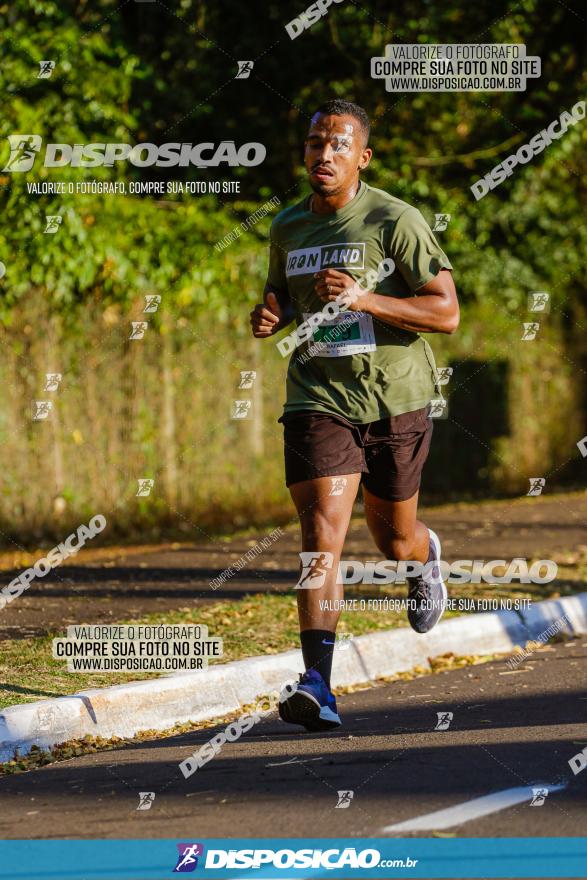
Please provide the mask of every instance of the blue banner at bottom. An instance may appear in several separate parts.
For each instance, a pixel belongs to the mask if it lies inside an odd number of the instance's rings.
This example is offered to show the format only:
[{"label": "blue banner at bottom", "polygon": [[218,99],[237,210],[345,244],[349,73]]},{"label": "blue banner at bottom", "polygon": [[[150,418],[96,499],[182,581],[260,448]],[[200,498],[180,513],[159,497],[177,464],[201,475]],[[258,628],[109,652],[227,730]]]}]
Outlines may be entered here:
[{"label": "blue banner at bottom", "polygon": [[164,880],[183,874],[198,878],[239,878],[271,880],[294,878],[362,878],[372,880],[390,878],[449,878],[453,880],[460,878],[582,878],[587,878],[587,838],[528,838],[465,839],[392,838],[332,839],[310,838],[268,839],[118,840],[0,841],[0,878],[6,880],[74,880]]}]

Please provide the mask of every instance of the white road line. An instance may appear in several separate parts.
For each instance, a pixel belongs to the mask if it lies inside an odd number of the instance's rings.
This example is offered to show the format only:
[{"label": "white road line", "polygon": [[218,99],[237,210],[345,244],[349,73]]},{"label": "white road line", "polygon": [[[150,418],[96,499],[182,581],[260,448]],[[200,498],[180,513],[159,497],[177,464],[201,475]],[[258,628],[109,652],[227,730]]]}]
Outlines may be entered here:
[{"label": "white road line", "polygon": [[383,828],[381,833],[435,830],[444,830],[491,814],[532,799],[534,788],[548,789],[548,794],[566,788],[566,784],[536,783],[530,786],[523,786],[512,788],[477,798],[457,805]]},{"label": "white road line", "polygon": [[318,757],[302,759],[298,759],[297,756],[285,761],[274,763],[270,763],[264,766],[267,767],[274,767],[306,763],[314,761],[318,761],[322,760],[322,757]]}]

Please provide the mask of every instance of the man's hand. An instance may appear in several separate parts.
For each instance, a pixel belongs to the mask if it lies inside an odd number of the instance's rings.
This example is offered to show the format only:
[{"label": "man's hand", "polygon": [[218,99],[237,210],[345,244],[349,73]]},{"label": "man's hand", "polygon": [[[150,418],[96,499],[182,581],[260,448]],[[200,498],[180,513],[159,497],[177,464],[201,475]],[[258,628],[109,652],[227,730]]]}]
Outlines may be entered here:
[{"label": "man's hand", "polygon": [[278,303],[276,295],[271,291],[267,293],[265,304],[257,304],[250,315],[253,336],[257,338],[266,338],[274,334],[277,330],[282,319],[282,310]]},{"label": "man's hand", "polygon": [[[345,295],[345,300],[341,305],[349,310],[355,311],[361,309],[361,297],[359,294],[366,293],[351,276],[343,272],[332,269],[318,271],[314,276],[315,280],[315,292],[324,303],[337,300],[339,296]],[[350,301],[346,302],[347,297]]]},{"label": "man's hand", "polygon": [[356,299],[354,308],[365,312],[379,321],[411,331],[419,333],[438,332],[450,334],[457,329],[459,322],[459,307],[455,288],[451,272],[443,268],[432,280],[416,289],[412,296],[402,297],[383,295],[368,291]]}]

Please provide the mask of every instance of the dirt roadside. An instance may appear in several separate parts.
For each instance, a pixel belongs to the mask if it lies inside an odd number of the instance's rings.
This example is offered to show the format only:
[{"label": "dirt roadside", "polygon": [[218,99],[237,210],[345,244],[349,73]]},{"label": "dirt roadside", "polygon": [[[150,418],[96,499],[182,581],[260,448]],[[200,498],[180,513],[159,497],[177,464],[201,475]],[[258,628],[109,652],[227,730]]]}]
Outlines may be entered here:
[{"label": "dirt roadside", "polygon": [[[26,593],[0,611],[0,639],[40,635],[76,623],[112,622],[219,600],[234,599],[264,591],[290,591],[298,576],[299,527],[293,517],[280,538],[215,591],[209,582],[271,532],[271,528],[231,540],[221,539],[205,542],[91,549],[79,553],[43,578],[34,580]],[[576,492],[547,496],[447,505],[422,509],[421,518],[440,535],[446,560],[475,559],[547,558],[571,567],[584,562],[587,551],[587,492]],[[358,504],[345,544],[344,557],[375,561],[381,558],[364,523],[362,509]],[[16,562],[5,555],[0,581],[2,587],[43,554]],[[556,592],[557,582],[550,586]]]}]

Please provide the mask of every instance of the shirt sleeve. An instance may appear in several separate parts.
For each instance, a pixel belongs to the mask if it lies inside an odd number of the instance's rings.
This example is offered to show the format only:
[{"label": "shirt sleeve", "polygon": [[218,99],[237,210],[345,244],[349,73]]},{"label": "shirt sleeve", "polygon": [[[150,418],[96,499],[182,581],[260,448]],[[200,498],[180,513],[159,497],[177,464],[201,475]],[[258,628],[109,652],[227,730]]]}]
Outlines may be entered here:
[{"label": "shirt sleeve", "polygon": [[453,269],[449,259],[439,245],[424,217],[418,209],[411,207],[403,212],[396,223],[392,233],[389,248],[391,257],[394,261],[398,270],[412,290],[416,290],[433,279],[441,269]]},{"label": "shirt sleeve", "polygon": [[270,236],[270,244],[269,265],[267,279],[267,284],[278,290],[287,291],[287,279],[285,271],[285,252],[276,239],[273,227]]}]

